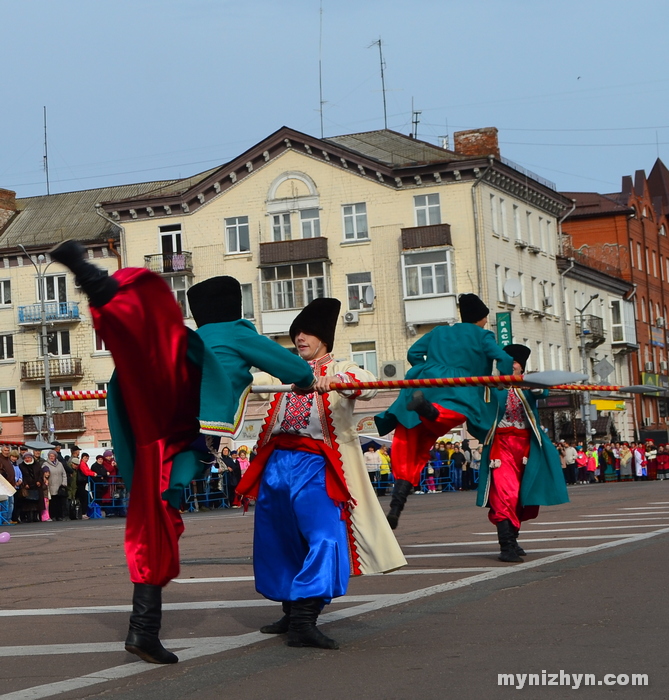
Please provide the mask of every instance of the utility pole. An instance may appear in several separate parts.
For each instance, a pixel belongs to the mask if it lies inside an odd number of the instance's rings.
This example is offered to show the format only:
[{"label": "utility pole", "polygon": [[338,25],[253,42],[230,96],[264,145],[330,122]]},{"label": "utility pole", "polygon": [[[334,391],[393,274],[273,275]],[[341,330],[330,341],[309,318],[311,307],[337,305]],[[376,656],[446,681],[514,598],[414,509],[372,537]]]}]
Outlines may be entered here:
[{"label": "utility pole", "polygon": [[45,386],[45,416],[46,422],[47,442],[53,443],[55,435],[55,430],[53,416],[53,398],[51,390],[50,371],[48,347],[48,338],[45,297],[46,293],[45,284],[45,273],[51,262],[44,266],[46,259],[43,254],[37,255],[37,264],[28,253],[23,245],[19,244],[28,259],[36,270],[37,274],[38,284],[41,306],[40,354],[41,354],[44,366]]},{"label": "utility pole", "polygon": [[44,168],[46,176],[46,185],[47,195],[51,194],[50,193],[49,176],[48,161],[47,138],[47,117],[46,106],[44,106],[43,109],[44,136],[44,153],[43,160]]},{"label": "utility pole", "polygon": [[[586,351],[584,315],[585,311],[592,301],[598,298],[600,294],[593,294],[583,308],[575,310],[579,313],[581,330],[580,337],[580,350],[582,366],[582,372],[587,375],[589,382],[590,374],[587,362]],[[583,414],[585,434],[585,442],[584,447],[587,448],[587,444],[592,438],[592,429],[590,413],[591,401],[589,390],[582,393],[583,399]]]}]

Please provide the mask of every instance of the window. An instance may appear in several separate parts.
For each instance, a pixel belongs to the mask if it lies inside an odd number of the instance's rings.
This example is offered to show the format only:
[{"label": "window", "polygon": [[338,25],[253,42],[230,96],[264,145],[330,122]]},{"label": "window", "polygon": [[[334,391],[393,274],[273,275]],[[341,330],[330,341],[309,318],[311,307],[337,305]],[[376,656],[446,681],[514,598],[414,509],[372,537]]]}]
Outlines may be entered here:
[{"label": "window", "polygon": [[642,255],[640,242],[636,244],[637,254],[637,266],[639,270],[643,271]]},{"label": "window", "polygon": [[646,271],[650,274],[649,254],[649,250],[648,247],[645,247],[645,257],[646,267]]},{"label": "window", "polygon": [[255,319],[253,297],[252,284],[241,284],[242,308],[242,318],[247,319]]},{"label": "window", "polygon": [[316,207],[311,209],[305,209],[300,212],[301,225],[303,238],[307,238],[320,237],[320,226],[319,211]]},{"label": "window", "polygon": [[225,223],[227,246],[227,253],[237,253],[250,251],[249,225],[247,215],[241,217],[225,218]]},{"label": "window", "polygon": [[559,371],[564,371],[564,360],[562,351],[562,347],[559,345],[557,345],[557,351],[556,349],[557,355],[558,365],[557,369],[561,370]]},{"label": "window", "polygon": [[527,295],[525,285],[525,278],[524,273],[520,272],[518,274],[518,279],[520,283],[520,301],[521,307],[526,308],[527,306]]},{"label": "window", "polygon": [[504,280],[502,276],[502,269],[500,265],[495,265],[495,276],[497,295],[497,300],[500,302],[504,302],[504,289],[503,291]]},{"label": "window", "polygon": [[658,234],[661,236],[666,236],[666,230],[664,225],[663,223],[660,227]]},{"label": "window", "polygon": [[499,198],[499,230],[501,235],[505,238],[508,236],[506,222],[506,202],[504,198]]},{"label": "window", "polygon": [[664,273],[664,261],[662,255],[660,255],[659,263],[660,273],[660,275],[663,282],[665,278]]},{"label": "window", "polygon": [[344,237],[346,241],[361,240],[365,240],[369,238],[368,231],[366,207],[366,202],[353,204],[342,206],[344,229]]},{"label": "window", "polygon": [[533,237],[532,220],[532,214],[530,211],[526,211],[526,221],[527,231],[528,243],[532,246],[534,243]]},{"label": "window", "polygon": [[[97,408],[107,408],[107,398],[97,398]],[[108,382],[98,382],[95,389],[103,391],[108,391]]]},{"label": "window", "polygon": [[656,251],[652,251],[652,252],[653,273],[656,278],[658,276],[657,261]]},{"label": "window", "polygon": [[161,252],[165,258],[171,260],[172,255],[182,253],[181,224],[173,224],[159,227],[161,250]]},{"label": "window", "polygon": [[[74,404],[72,400],[62,401],[59,399],[54,398],[52,404],[59,408],[61,408],[65,411],[72,411],[74,408]],[[51,391],[73,391],[73,385],[63,386],[57,386],[51,385]],[[46,400],[45,387],[41,386],[42,404],[42,411],[45,411],[46,407]],[[46,425],[43,427],[46,429]]]},{"label": "window", "polygon": [[428,195],[420,195],[414,196],[415,217],[417,226],[435,225],[441,223],[440,204],[439,194],[430,194]]},{"label": "window", "polygon": [[519,211],[519,206],[514,204],[513,207],[513,215],[514,233],[516,240],[522,240],[521,221]]},{"label": "window", "polygon": [[544,356],[543,341],[536,341],[537,354],[537,371],[545,371],[545,363]]},{"label": "window", "polygon": [[187,297],[187,290],[189,286],[188,279],[185,275],[178,275],[167,278],[166,280],[171,288],[176,300],[180,307],[182,312],[182,316],[186,318],[190,316],[190,314]]},{"label": "window", "polygon": [[0,335],[0,360],[9,360],[14,358],[13,343],[13,335],[8,334],[6,335]]},{"label": "window", "polygon": [[373,308],[373,301],[367,304],[366,297],[367,290],[371,290],[371,272],[365,272],[363,273],[353,273],[347,275],[348,307],[349,310],[366,310]]},{"label": "window", "polygon": [[552,239],[552,221],[546,219],[545,223],[546,235],[546,243],[545,252],[551,255],[553,250]]},{"label": "window", "polygon": [[315,263],[305,263],[267,268],[262,268],[261,272],[262,288],[262,303],[264,311],[271,311],[298,308],[302,308],[316,298],[325,296],[325,286],[324,267],[322,262]]},{"label": "window", "polygon": [[613,299],[611,302],[611,326],[612,342],[626,342],[632,344],[636,343],[635,321],[634,308],[633,302],[620,299]]},{"label": "window", "polygon": [[47,334],[47,351],[49,355],[58,356],[70,355],[70,335],[69,331],[55,331]]},{"label": "window", "polygon": [[544,225],[545,223],[543,217],[538,217],[538,227],[539,233],[540,247],[542,251],[546,251],[546,237]]},{"label": "window", "polygon": [[497,200],[495,195],[491,194],[490,197],[491,219],[492,230],[493,234],[499,235],[499,215],[497,207]]},{"label": "window", "polygon": [[375,375],[373,376],[378,376],[378,366],[375,342],[359,342],[351,344],[351,357],[352,361],[364,369]]},{"label": "window", "polygon": [[290,213],[283,213],[281,214],[273,215],[272,220],[273,224],[272,225],[273,241],[283,241],[291,239],[291,228]]},{"label": "window", "polygon": [[[44,288],[45,292],[44,296],[44,300],[48,302],[51,301],[62,303],[67,301],[66,282],[66,275],[50,275],[44,277]],[[42,296],[38,280],[38,300],[42,301]]]},{"label": "window", "polygon": [[0,415],[14,415],[17,413],[16,400],[16,393],[14,389],[6,389],[4,390],[0,390]]},{"label": "window", "polygon": [[404,269],[405,297],[428,296],[451,293],[453,288],[452,283],[452,262],[450,249],[437,250],[402,254],[402,264]]},{"label": "window", "polygon": [[94,330],[94,334],[95,352],[108,352],[106,346],[102,337],[98,334],[97,330]]},{"label": "window", "polygon": [[539,286],[539,282],[536,277],[532,277],[531,279],[532,297],[533,304],[532,309],[538,310],[541,308],[540,303],[541,296]]},{"label": "window", "polygon": [[0,305],[9,305],[12,303],[11,296],[11,280],[0,280]]}]

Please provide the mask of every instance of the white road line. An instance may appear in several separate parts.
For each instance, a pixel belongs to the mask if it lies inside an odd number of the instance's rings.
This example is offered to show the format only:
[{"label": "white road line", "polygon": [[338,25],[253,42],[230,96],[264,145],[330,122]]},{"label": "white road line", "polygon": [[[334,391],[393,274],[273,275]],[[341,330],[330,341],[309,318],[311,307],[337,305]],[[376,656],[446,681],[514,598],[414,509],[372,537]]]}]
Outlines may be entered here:
[{"label": "white road line", "polygon": [[623,507],[620,509],[626,511],[643,510],[653,511],[658,510],[666,510],[666,506],[645,506],[643,507]]},{"label": "white road line", "polygon": [[[436,553],[414,554],[405,554],[405,559],[426,558],[459,557],[478,556],[495,556],[499,555],[499,547],[497,549],[486,551],[447,553]],[[568,548],[560,548],[540,549],[526,550],[531,554],[555,552],[563,552],[576,551],[582,549],[582,547],[572,547]]]},{"label": "white road line", "polygon": [[596,515],[592,514],[582,515],[579,517],[588,518],[616,517],[621,518],[630,518],[640,516],[655,516],[665,514],[669,514],[669,510],[662,511],[653,511],[638,513],[616,513],[598,514]]},{"label": "white road line", "polygon": [[[611,518],[607,519],[591,520],[586,521],[582,520],[562,521],[526,521],[523,527],[532,526],[562,525],[567,524],[584,524],[604,522],[626,522],[618,518]],[[645,517],[635,517],[634,520],[639,520],[660,521],[669,522],[669,515],[657,517],[653,516]],[[632,516],[635,514],[622,514],[626,516]]]},{"label": "white road line", "polygon": [[[584,535],[572,537],[560,537],[537,539],[522,538],[524,542],[547,542],[568,541],[590,539],[611,539],[629,537],[634,536],[635,533],[620,533],[613,535]],[[424,548],[439,547],[464,546],[498,545],[497,540],[481,540],[477,541],[444,543],[419,544],[405,545],[405,548]],[[484,533],[474,533],[472,534],[490,535],[489,531]],[[539,532],[531,534],[542,534]]]},{"label": "white road line", "polygon": [[[650,533],[639,533],[628,538],[563,552],[534,561],[496,569],[470,577],[380,599],[328,613],[320,617],[320,621],[324,624],[360,615],[387,607],[406,603],[495,579],[507,575],[561,561],[577,556],[637,542],[663,534],[669,533],[669,527]],[[157,673],[163,666],[136,662],[114,667],[80,677],[20,690],[0,696],[0,700],[37,700],[150,671]],[[179,654],[181,662],[213,655],[229,650],[248,646],[257,642],[266,641],[268,636],[258,632],[254,632],[234,637],[215,638],[191,640],[192,646]],[[169,640],[162,640],[167,647],[172,645]]]},{"label": "white road line", "polygon": [[173,579],[172,583],[182,584],[199,583],[218,583],[237,582],[254,581],[254,576],[239,576],[235,577],[219,577],[201,578],[179,579]]},{"label": "white road line", "polygon": [[[642,524],[634,525],[630,524],[620,525],[609,525],[598,527],[587,527],[561,528],[529,530],[522,530],[520,535],[524,540],[524,535],[531,534],[537,534],[553,532],[575,532],[584,531],[588,532],[600,530],[613,530],[626,529],[649,528],[657,528],[658,524],[656,522],[652,524]],[[472,535],[490,535],[489,531],[487,532],[473,532]]]}]

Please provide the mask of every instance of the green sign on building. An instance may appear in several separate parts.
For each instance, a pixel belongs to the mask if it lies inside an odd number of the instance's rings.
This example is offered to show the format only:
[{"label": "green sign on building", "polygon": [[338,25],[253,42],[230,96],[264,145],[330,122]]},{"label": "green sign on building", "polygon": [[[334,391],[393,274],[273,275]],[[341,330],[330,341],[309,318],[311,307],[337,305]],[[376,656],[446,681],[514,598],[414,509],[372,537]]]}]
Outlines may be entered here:
[{"label": "green sign on building", "polygon": [[503,347],[512,344],[512,340],[513,336],[512,331],[511,316],[511,312],[502,312],[496,314],[497,326],[497,338],[499,345]]}]

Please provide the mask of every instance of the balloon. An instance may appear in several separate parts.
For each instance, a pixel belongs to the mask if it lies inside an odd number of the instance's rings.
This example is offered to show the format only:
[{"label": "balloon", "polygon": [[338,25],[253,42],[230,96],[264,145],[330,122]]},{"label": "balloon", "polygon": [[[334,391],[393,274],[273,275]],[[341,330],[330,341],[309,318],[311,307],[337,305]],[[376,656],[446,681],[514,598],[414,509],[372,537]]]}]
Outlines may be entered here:
[{"label": "balloon", "polygon": [[10,533],[8,532],[4,532],[0,533],[0,543],[5,543],[9,541],[10,539]]}]

